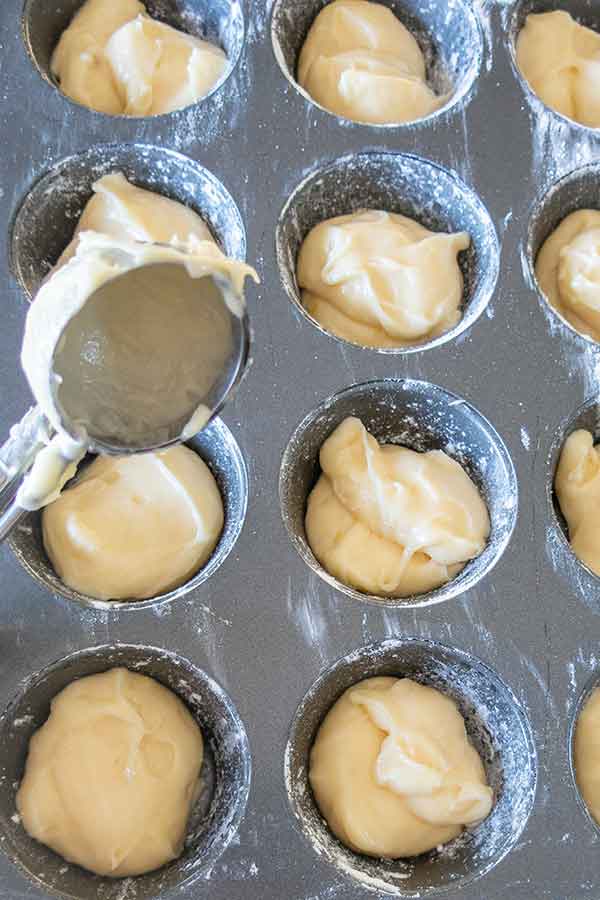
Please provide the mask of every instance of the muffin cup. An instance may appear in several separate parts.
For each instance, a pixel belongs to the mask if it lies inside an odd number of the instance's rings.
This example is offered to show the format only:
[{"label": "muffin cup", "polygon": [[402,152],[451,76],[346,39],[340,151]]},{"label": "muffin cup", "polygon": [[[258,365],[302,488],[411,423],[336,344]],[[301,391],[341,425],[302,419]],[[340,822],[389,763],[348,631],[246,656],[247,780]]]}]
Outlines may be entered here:
[{"label": "muffin cup", "polygon": [[595,347],[599,346],[595,339],[581,332],[552,305],[542,290],[535,273],[535,266],[538,254],[545,242],[567,216],[582,209],[600,209],[600,164],[591,164],[572,171],[561,178],[534,202],[530,215],[525,252],[525,258],[530,282],[550,314],[573,334]]},{"label": "muffin cup", "polygon": [[207,169],[180,153],[153,145],[120,143],[99,145],[60,161],[34,183],[23,200],[13,220],[9,239],[11,270],[27,295],[31,299],[72,238],[79,219],[87,202],[93,194],[92,186],[100,177],[120,170],[131,183],[186,205],[202,217],[226,256],[244,260],[246,251],[246,237],[241,215],[232,197],[221,183]]},{"label": "muffin cup", "polygon": [[[115,644],[83,649],[57,661],[27,679],[0,718],[0,745],[2,749],[2,763],[0,767],[0,846],[7,856],[39,888],[53,895],[81,900],[122,900],[129,884],[138,900],[161,897],[192,883],[210,870],[236,833],[245,810],[251,775],[251,759],[245,729],[232,702],[219,685],[189,661],[165,650],[143,645]],[[205,752],[201,773],[202,790],[191,817],[183,853],[178,859],[153,872],[130,879],[113,879],[95,875],[65,860],[27,834],[16,811],[15,796],[23,774],[30,738],[49,716],[51,699],[75,679],[105,671],[118,665],[154,678],[172,690],[184,701],[203,733]]]},{"label": "muffin cup", "polygon": [[558,466],[563,447],[568,437],[576,430],[583,429],[591,433],[595,443],[600,442],[600,401],[596,398],[589,398],[569,418],[564,420],[559,426],[548,456],[546,490],[546,500],[552,531],[557,537],[560,551],[569,566],[580,567],[590,580],[591,590],[590,600],[598,606],[597,589],[600,577],[576,556],[569,541],[569,530],[559,504],[554,485]]},{"label": "muffin cup", "polygon": [[589,809],[578,784],[575,762],[575,734],[579,717],[591,695],[594,690],[600,686],[600,673],[595,672],[588,681],[578,700],[569,726],[568,739],[569,767],[572,779],[573,787],[581,810],[596,833],[600,836],[600,825],[593,817]]},{"label": "muffin cup", "polygon": [[[483,35],[480,20],[472,4],[461,0],[451,0],[445,3],[423,3],[418,0],[381,0],[415,37],[425,58],[427,82],[437,95],[451,94],[441,108],[422,118],[411,122],[376,125],[369,123],[356,123],[371,128],[409,128],[431,122],[465,102],[479,75],[484,53]],[[303,99],[343,122],[349,121],[318,104],[296,80],[297,67],[300,53],[313,22],[329,0],[275,0],[271,20],[271,38],[274,55],[284,76]]]},{"label": "muffin cup", "polygon": [[[302,831],[317,853],[368,889],[400,897],[418,897],[435,895],[464,886],[488,873],[516,844],[527,822],[535,797],[537,773],[537,760],[529,721],[509,687],[483,662],[465,652],[431,641],[408,638],[400,640],[389,640],[361,648],[338,660],[319,677],[302,700],[293,721],[285,753],[285,781],[292,812]],[[438,689],[456,702],[463,717],[469,738],[482,759],[488,782],[494,791],[494,807],[487,818],[448,844],[420,856],[403,860],[375,859],[350,850],[335,837],[320,813],[308,780],[310,751],[324,717],[341,695],[354,684],[375,676],[407,677]]]},{"label": "muffin cup", "polygon": [[[464,400],[440,387],[422,381],[389,379],[360,384],[346,389],[328,399],[307,416],[295,430],[284,452],[280,469],[279,492],[283,519],[293,545],[310,568],[325,581],[354,600],[392,607],[416,608],[448,600],[470,589],[490,571],[502,555],[510,539],[517,518],[518,494],[516,474],[510,457],[502,440],[487,420]],[[356,416],[379,442],[398,444],[420,452],[441,449],[462,465],[475,484],[488,508],[492,528],[486,547],[478,557],[468,562],[462,571],[451,581],[427,593],[406,598],[393,598],[362,593],[338,581],[316,559],[306,538],[305,521],[307,499],[321,472],[318,459],[322,443],[347,416]]]},{"label": "muffin cup", "polygon": [[[209,41],[224,50],[228,58],[228,63],[221,77],[206,95],[183,109],[199,105],[220,90],[238,64],[245,42],[245,28],[241,0],[142,0],[150,16],[176,29]],[[83,4],[83,0],[26,0],[22,13],[21,28],[24,45],[33,65],[47,84],[56,90],[65,101],[90,114],[110,118],[124,118],[136,121],[160,117],[112,116],[91,109],[65,95],[51,72],[51,57],[63,31],[68,27],[74,15]],[[180,109],[169,113],[163,113],[158,115],[177,115]]]},{"label": "muffin cup", "polygon": [[544,103],[531,87],[521,72],[517,63],[516,45],[519,34],[522,29],[529,14],[538,14],[560,10],[568,12],[579,23],[600,33],[600,9],[589,0],[515,0],[508,19],[507,42],[514,73],[523,90],[528,101],[535,113],[539,115],[544,113],[573,128],[594,134],[598,132],[598,128],[591,128],[576,121],[558,112]]},{"label": "muffin cup", "polygon": [[245,463],[237,442],[225,424],[220,419],[216,418],[188,443],[188,447],[198,453],[210,469],[216,480],[223,502],[225,517],[223,529],[216,546],[208,560],[201,569],[186,582],[170,591],[145,600],[111,601],[99,600],[70,588],[59,577],[52,566],[44,548],[41,523],[42,513],[38,511],[27,513],[10,535],[8,544],[19,562],[31,576],[54,595],[63,597],[90,608],[101,609],[136,610],[153,608],[183,597],[201,586],[223,563],[235,544],[243,526],[248,503],[248,477]]},{"label": "muffin cup", "polygon": [[311,316],[303,305],[296,274],[297,259],[303,241],[314,227],[327,219],[368,209],[382,210],[410,217],[432,231],[445,233],[467,231],[471,238],[471,246],[457,256],[464,282],[461,317],[458,323],[443,334],[399,347],[365,349],[386,354],[407,354],[439,346],[465,332],[485,310],[494,291],[499,271],[499,245],[494,225],[483,203],[471,189],[454,175],[437,165],[412,155],[381,152],[365,152],[339,159],[311,173],[294,191],[281,212],[276,228],[276,255],[283,287],[297,312],[324,334],[352,347],[359,346],[326,330]]}]

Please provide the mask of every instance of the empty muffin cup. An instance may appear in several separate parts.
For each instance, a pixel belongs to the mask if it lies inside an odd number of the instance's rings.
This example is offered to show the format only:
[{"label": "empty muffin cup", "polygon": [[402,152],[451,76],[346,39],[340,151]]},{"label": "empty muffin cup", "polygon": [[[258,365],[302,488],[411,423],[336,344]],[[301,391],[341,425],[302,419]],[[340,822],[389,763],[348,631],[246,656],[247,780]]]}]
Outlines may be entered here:
[{"label": "empty muffin cup", "polygon": [[202,218],[227,257],[244,260],[246,251],[245,230],[241,215],[232,197],[221,183],[204,167],[178,152],[150,145],[125,143],[99,145],[60,161],[33,184],[13,219],[10,237],[10,258],[11,270],[30,299],[70,242],[84,208],[93,193],[93,184],[105,175],[119,170],[133,184],[178,202],[190,208]]},{"label": "empty muffin cup", "polygon": [[276,229],[276,255],[283,286],[295,309],[320,331],[344,343],[348,342],[323,328],[304,308],[296,274],[298,255],[304,239],[315,226],[330,218],[369,209],[401,214],[413,219],[431,231],[447,233],[465,231],[471,236],[471,246],[459,254],[458,259],[464,283],[460,319],[454,327],[435,337],[401,347],[376,348],[376,352],[396,354],[411,353],[442,345],[466,331],[485,310],[495,289],[499,266],[499,246],[495,228],[487,210],[475,192],[452,173],[435,164],[413,155],[382,152],[366,152],[341,158],[311,173],[294,191],[281,212]]},{"label": "empty muffin cup", "polygon": [[567,216],[582,209],[600,210],[600,165],[595,163],[574,170],[562,177],[535,201],[530,214],[525,253],[525,258],[531,282],[538,294],[550,312],[560,323],[582,339],[596,346],[598,342],[592,337],[581,332],[549,302],[538,281],[535,270],[536,262],[540,249]]},{"label": "empty muffin cup", "polygon": [[[517,517],[518,495],[516,474],[509,454],[501,438],[487,420],[463,399],[436,385],[410,379],[387,379],[352,386],[326,400],[297,426],[283,454],[279,482],[279,491],[283,520],[295,548],[310,568],[325,581],[354,600],[393,607],[421,607],[447,600],[469,590],[490,571],[502,555],[510,539]],[[454,579],[430,592],[406,598],[393,598],[362,593],[337,580],[315,558],[307,539],[305,525],[307,499],[320,474],[319,453],[323,443],[341,422],[349,416],[356,416],[380,444],[398,444],[420,452],[436,449],[443,450],[463,467],[476,486],[488,509],[491,527],[489,538],[482,553],[468,563]]]},{"label": "empty muffin cup", "polygon": [[[143,0],[146,10],[151,17],[178,30],[206,40],[224,50],[228,59],[227,66],[219,79],[206,95],[196,102],[201,103],[221,88],[237,65],[243,49],[245,37],[244,17],[240,0]],[[83,0],[26,0],[22,15],[22,35],[26,50],[35,67],[45,81],[57,90],[65,100],[90,113],[102,115],[76,102],[61,92],[60,87],[51,71],[51,59],[62,33],[69,25],[73,17],[83,4]]]},{"label": "empty muffin cup", "polygon": [[580,807],[592,827],[600,836],[600,825],[593,817],[587,804],[584,798],[577,779],[577,772],[575,762],[575,734],[580,715],[593,692],[600,686],[600,673],[596,672],[589,679],[582,692],[578,700],[569,726],[568,741],[569,767],[576,796]]},{"label": "empty muffin cup", "polygon": [[522,88],[529,103],[537,113],[543,112],[577,129],[596,131],[546,105],[534,91],[518,66],[516,51],[517,41],[528,15],[553,12],[559,10],[567,12],[580,24],[600,33],[600,11],[596,5],[588,0],[516,0],[508,19],[507,41],[514,73]]},{"label": "empty muffin cup", "polygon": [[[407,123],[392,123],[385,125],[372,125],[369,127],[410,127],[435,120],[442,114],[458,106],[469,94],[480,72],[484,49],[482,27],[473,5],[463,0],[454,0],[450,3],[423,3],[418,0],[383,0],[383,5],[387,6],[415,38],[424,56],[427,82],[437,95],[449,95],[443,106],[426,117]],[[326,112],[331,112],[321,106],[296,82],[299,56],[310,28],[319,13],[327,4],[327,0],[307,0],[301,4],[294,0],[274,0],[271,23],[271,36],[274,55],[285,78],[303,98]]]},{"label": "empty muffin cup", "polygon": [[[509,687],[482,661],[464,652],[432,641],[408,638],[386,641],[361,648],[338,660],[320,676],[303,699],[294,717],[285,753],[285,781],[292,812],[306,837],[318,854],[369,889],[400,897],[428,896],[456,890],[489,872],[516,844],[525,826],[535,798],[537,771],[536,753],[527,716]],[[348,688],[365,679],[376,676],[407,677],[440,690],[455,701],[464,719],[467,732],[484,765],[487,780],[494,792],[494,806],[488,818],[450,843],[421,856],[404,860],[376,859],[351,851],[334,837],[317,806],[308,779],[310,752],[319,728],[327,712]]]},{"label": "empty muffin cup", "polygon": [[54,570],[44,548],[40,510],[28,513],[11,533],[8,543],[20,564],[32,577],[53,594],[92,608],[101,609],[138,610],[177,600],[199,587],[221,566],[234,546],[243,526],[248,502],[248,480],[246,466],[238,444],[227,426],[220,419],[216,418],[197,435],[187,443],[206,463],[215,478],[222,498],[224,510],[224,526],[217,544],[205,565],[185,583],[170,591],[146,600],[116,601],[100,600],[72,589],[63,582]]},{"label": "empty muffin cup", "polygon": [[550,521],[554,532],[558,536],[560,550],[564,554],[571,564],[582,567],[588,575],[597,582],[600,576],[594,572],[580,559],[576,556],[570,544],[568,526],[559,504],[555,489],[555,480],[560,457],[567,438],[574,432],[580,429],[590,432],[596,445],[600,440],[600,401],[596,398],[589,398],[578,408],[572,416],[562,422],[557,429],[555,438],[550,449],[548,459],[546,489],[546,499]]},{"label": "empty muffin cup", "polygon": [[[8,857],[40,890],[78,900],[116,900],[125,896],[125,883],[135,884],[135,896],[141,900],[162,896],[191,883],[209,871],[236,833],[245,810],[251,775],[251,758],[245,729],[231,700],[215,681],[187,660],[167,651],[150,646],[118,644],[83,649],[57,661],[27,679],[0,718],[0,742],[3,747],[0,784],[0,845]],[[191,817],[183,853],[178,859],[155,871],[130,880],[103,878],[70,864],[26,833],[16,812],[15,797],[24,769],[30,738],[49,716],[51,699],[75,679],[104,671],[118,665],[153,678],[174,691],[187,706],[202,731],[206,749],[201,772],[202,790]]]}]

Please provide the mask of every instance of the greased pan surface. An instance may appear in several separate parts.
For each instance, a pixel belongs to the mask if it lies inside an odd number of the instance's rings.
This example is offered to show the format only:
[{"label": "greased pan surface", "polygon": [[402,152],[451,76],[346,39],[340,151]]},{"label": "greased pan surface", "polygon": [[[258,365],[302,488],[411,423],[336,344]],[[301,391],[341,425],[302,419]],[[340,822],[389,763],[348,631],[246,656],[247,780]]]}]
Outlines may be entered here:
[{"label": "greased pan surface", "polygon": [[[550,186],[572,170],[586,170],[561,187],[564,209],[600,205],[600,136],[546,111],[523,86],[513,66],[513,33],[529,10],[557,7],[557,2],[390,1],[409,22],[416,16],[434,80],[459,83],[461,98],[444,112],[413,126],[379,128],[343,122],[306,99],[284,74],[320,1],[279,0],[273,19],[279,62],[272,47],[270,1],[159,0],[148,9],[189,27],[205,20],[236,60],[230,75],[209,99],[181,112],[146,120],[105,117],[68,102],[45,77],[52,36],[77,5],[73,0],[29,0],[5,0],[0,9],[0,151],[1,436],[31,402],[17,362],[27,301],[25,280],[43,275],[72,231],[84,199],[81,185],[114,164],[135,180],[190,204],[205,215],[217,239],[258,267],[263,284],[247,291],[255,337],[253,366],[222,418],[241,453],[248,477],[246,521],[222,562],[192,589],[139,608],[95,608],[54,593],[53,581],[39,575],[34,532],[24,534],[20,547],[31,554],[28,571],[7,544],[0,553],[0,706],[3,710],[53,664],[91,648],[128,644],[167,650],[168,658],[190,663],[222,688],[247,731],[253,775],[245,815],[225,850],[178,889],[170,878],[143,888],[128,880],[106,888],[69,873],[68,891],[51,859],[27,875],[12,864],[10,785],[0,787],[0,896],[15,900],[49,897],[49,889],[112,900],[151,896],[220,900],[355,900],[366,897],[442,895],[463,900],[597,900],[600,893],[598,832],[581,808],[570,770],[570,728],[580,696],[600,669],[600,582],[572,558],[549,490],[558,447],[575,422],[598,423],[600,351],[561,322],[536,292],[530,257],[561,214]],[[395,382],[356,390],[356,409],[378,420],[382,433],[421,446],[447,446],[449,419],[439,412],[439,398],[456,398],[455,417],[465,432],[457,452],[485,486],[485,453],[504,461],[506,478],[486,482],[509,521],[496,560],[466,579],[466,592],[423,605],[379,605],[342,593],[301,554],[300,487],[315,478],[314,459],[281,460],[293,433],[323,402],[333,423],[346,388],[394,378]],[[322,713],[347,683],[378,667],[438,682],[458,699],[502,803],[486,834],[414,867],[364,864],[328,841],[305,789],[306,750]],[[335,178],[319,182],[318,170],[330,173],[340,162],[344,201],[353,208],[383,194],[397,211],[411,210],[441,229],[468,221],[476,250],[464,261],[468,327],[417,352],[386,354],[354,347],[322,333],[296,306],[290,261],[312,217],[340,213]],[[36,223],[31,200],[25,218],[14,216],[37,182],[57,167],[62,176],[47,181],[38,205],[49,219]],[[564,0],[560,5],[600,29],[600,13],[594,0]],[[236,534],[244,517],[245,474],[236,454],[229,476],[236,479]],[[415,397],[426,403],[429,384],[436,411],[420,430]],[[14,768],[12,741],[0,747],[0,779]],[[236,784],[245,785],[251,774],[246,755]],[[31,730],[32,722],[22,715],[7,728]],[[228,461],[218,458],[219,477],[228,478]],[[378,414],[368,396],[387,398]],[[84,172],[81,153],[96,170]]]}]

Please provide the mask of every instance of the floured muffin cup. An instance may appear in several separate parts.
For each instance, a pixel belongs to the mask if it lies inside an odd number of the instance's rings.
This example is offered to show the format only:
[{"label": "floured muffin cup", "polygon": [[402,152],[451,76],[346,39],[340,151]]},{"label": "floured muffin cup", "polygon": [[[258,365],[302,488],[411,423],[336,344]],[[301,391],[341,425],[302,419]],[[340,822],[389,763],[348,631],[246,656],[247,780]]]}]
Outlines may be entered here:
[{"label": "floured muffin cup", "polygon": [[600,164],[593,163],[574,170],[564,175],[540,196],[535,200],[531,210],[524,253],[527,274],[532,287],[537,293],[551,317],[579,338],[597,347],[598,343],[592,336],[577,329],[546,296],[538,280],[535,268],[538,255],[546,241],[569,215],[582,210],[600,210]]},{"label": "floured muffin cup", "polygon": [[580,715],[592,694],[600,685],[600,672],[594,672],[587,682],[577,702],[569,725],[568,740],[569,770],[571,774],[573,787],[577,798],[578,803],[589,823],[598,835],[600,835],[600,825],[593,817],[584,797],[578,782],[575,760],[575,734]]},{"label": "floured muffin cup", "polygon": [[282,284],[296,311],[323,333],[349,346],[358,346],[323,328],[304,307],[296,273],[298,256],[302,243],[312,229],[327,219],[368,209],[401,214],[412,219],[433,232],[467,232],[472,240],[469,248],[457,256],[463,280],[463,295],[460,320],[444,333],[399,347],[369,348],[372,352],[391,354],[412,353],[439,346],[465,332],[484,312],[494,292],[499,270],[499,245],[494,225],[486,208],[474,191],[453,174],[437,165],[412,155],[381,152],[366,152],[341,158],[313,172],[295,189],[282,210],[276,227],[276,253]]},{"label": "floured muffin cup", "polygon": [[573,128],[596,133],[598,129],[587,126],[547,105],[532,88],[522,73],[517,62],[517,41],[528,15],[563,11],[571,15],[577,23],[600,33],[600,8],[591,0],[514,0],[512,7],[507,16],[506,40],[514,73],[533,111],[538,115],[546,115]]},{"label": "floured muffin cup", "polygon": [[[515,846],[525,826],[534,802],[537,776],[537,759],[530,726],[525,713],[509,687],[483,662],[462,651],[431,641],[407,638],[400,640],[389,640],[361,648],[338,660],[319,677],[302,700],[293,720],[285,753],[285,780],[291,810],[304,835],[318,854],[366,889],[399,897],[418,897],[442,894],[470,883],[486,874]],[[406,860],[375,859],[349,850],[333,834],[319,812],[308,779],[310,751],[325,715],[348,688],[365,679],[377,676],[407,677],[440,690],[455,701],[464,719],[468,736],[483,761],[488,783],[494,791],[494,806],[488,818],[450,843],[421,856]]]},{"label": "floured muffin cup", "polygon": [[233,199],[224,186],[204,167],[180,153],[153,145],[121,143],[99,145],[59,161],[33,184],[21,203],[12,222],[10,238],[10,263],[12,271],[29,298],[33,296],[71,240],[81,214],[92,193],[92,185],[105,175],[119,170],[133,184],[188,206],[203,219],[218,244],[228,257],[244,260],[246,251],[246,235],[241,215]]},{"label": "floured muffin cup", "polygon": [[222,532],[215,548],[205,565],[182,585],[168,592],[146,600],[116,601],[100,600],[72,589],[61,580],[54,570],[44,548],[42,534],[41,511],[29,512],[13,530],[8,541],[9,546],[24,569],[44,587],[53,594],[92,608],[101,609],[138,610],[153,607],[179,599],[202,585],[223,563],[235,544],[243,526],[248,502],[248,483],[247,470],[240,448],[227,426],[220,419],[216,418],[186,445],[205,461],[214,476],[222,498],[225,518]]},{"label": "floured muffin cup", "polygon": [[565,518],[561,510],[555,488],[555,481],[560,458],[566,441],[572,433],[581,429],[591,433],[595,445],[600,442],[600,401],[595,396],[586,400],[574,413],[560,423],[556,430],[554,439],[548,455],[546,489],[546,502],[553,535],[557,538],[559,551],[565,562],[559,566],[565,572],[572,568],[579,570],[579,577],[584,573],[589,580],[589,602],[596,607],[597,588],[600,577],[574,553],[569,540],[569,529]]},{"label": "floured muffin cup", "polygon": [[[310,568],[325,581],[354,600],[393,607],[419,607],[441,602],[465,592],[481,580],[500,559],[509,541],[516,521],[518,501],[517,478],[511,458],[501,438],[486,419],[463,399],[435,385],[410,379],[389,379],[360,384],[346,389],[323,402],[298,425],[284,451],[280,470],[279,491],[283,520],[293,545]],[[436,449],[443,450],[463,467],[476,486],[488,509],[491,526],[490,536],[482,553],[468,563],[454,579],[427,593],[403,598],[365,594],[340,582],[317,561],[308,543],[305,527],[307,498],[320,476],[319,453],[323,443],[340,423],[349,416],[356,416],[380,444],[399,444],[420,452]]]},{"label": "floured muffin cup", "polygon": [[[446,97],[445,103],[426,117],[406,123],[393,123],[381,125],[363,125],[363,127],[390,128],[409,128],[434,121],[441,115],[464,105],[479,75],[484,53],[483,33],[478,16],[472,4],[461,0],[444,3],[423,3],[418,0],[381,0],[414,36],[424,57],[427,83],[437,95]],[[299,56],[310,28],[319,13],[327,4],[328,0],[275,0],[271,20],[271,37],[274,54],[284,76],[302,98],[330,114],[336,115],[317,103],[296,81]],[[341,121],[348,120],[335,116]]]},{"label": "floured muffin cup", "polygon": [[[3,749],[0,770],[0,846],[7,856],[38,888],[51,894],[78,900],[120,900],[129,890],[140,900],[159,897],[190,884],[208,872],[235,835],[245,810],[251,775],[251,758],[245,729],[232,702],[219,685],[189,661],[172,653],[150,646],[118,644],[93,647],[72,653],[26,679],[0,719],[0,742]],[[51,699],[75,679],[105,671],[118,665],[151,677],[175,692],[187,706],[203,733],[205,752],[201,773],[202,790],[191,817],[184,850],[178,859],[155,871],[132,879],[113,879],[97,876],[65,860],[29,836],[21,825],[15,806],[15,796],[23,773],[30,738],[49,716]]]},{"label": "floured muffin cup", "polygon": [[[180,31],[208,41],[224,50],[227,56],[227,64],[221,76],[206,95],[199,99],[193,106],[200,104],[221,89],[239,62],[245,41],[245,25],[241,0],[143,0],[146,10],[151,17]],[[51,70],[51,59],[62,33],[69,25],[73,17],[83,4],[83,0],[26,0],[22,14],[21,29],[25,48],[33,64],[46,83],[56,90],[65,101],[75,105],[83,114],[104,115],[76,102],[62,92]],[[178,110],[160,115],[178,114]]]}]

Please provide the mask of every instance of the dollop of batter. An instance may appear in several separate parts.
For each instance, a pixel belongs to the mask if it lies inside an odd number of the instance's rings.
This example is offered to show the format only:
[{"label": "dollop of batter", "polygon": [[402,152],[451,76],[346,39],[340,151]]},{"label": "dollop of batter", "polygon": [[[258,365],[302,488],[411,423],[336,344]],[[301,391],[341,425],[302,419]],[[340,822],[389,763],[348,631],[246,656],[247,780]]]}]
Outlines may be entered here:
[{"label": "dollop of batter", "polygon": [[184,703],[172,692],[154,679],[117,667],[103,673],[75,680],[53,698],[49,719],[31,738],[25,773],[15,800],[26,832],[65,858],[99,875],[118,877],[141,874],[155,869],[178,857],[182,851],[188,819],[197,795],[203,755],[202,733]]},{"label": "dollop of batter", "polygon": [[345,584],[364,592],[378,596],[404,597],[431,591],[455,577],[468,561],[483,552],[490,530],[488,510],[477,489],[462,467],[442,451],[417,452],[397,445],[380,445],[357,418],[350,417],[343,421],[323,444],[320,453],[321,476],[308,499],[305,527],[308,541],[315,556],[328,572]]},{"label": "dollop of batter", "polygon": [[568,215],[548,238],[540,249],[535,265],[536,276],[540,287],[549,302],[577,331],[600,342],[600,210],[582,209]]},{"label": "dollop of batter", "polygon": [[591,815],[598,824],[600,824],[600,688],[596,688],[591,693],[581,711],[577,721],[574,738],[574,759],[576,779],[584,801]]},{"label": "dollop of batter", "polygon": [[449,98],[437,96],[427,84],[424,57],[415,38],[386,6],[366,0],[335,0],[323,8],[313,23],[301,51],[298,68],[298,82],[323,107],[350,120],[373,124],[386,124],[410,122],[425,117],[442,106]]},{"label": "dollop of batter", "polygon": [[594,445],[593,437],[588,431],[581,429],[572,433],[567,439],[562,450],[555,478],[555,489],[560,508],[568,526],[569,540],[575,555],[596,574],[600,575],[600,447]]},{"label": "dollop of batter", "polygon": [[65,95],[89,108],[112,115],[149,116],[168,112],[188,106],[206,95],[224,74],[228,58],[219,47],[152,19],[138,0],[86,0],[62,35],[51,59],[51,70]]},{"label": "dollop of batter", "polygon": [[600,34],[577,23],[568,12],[561,10],[551,12],[528,15],[517,40],[517,64],[522,74],[541,101],[562,115],[589,127],[600,127]]},{"label": "dollop of batter", "polygon": [[93,186],[93,194],[87,203],[78,222],[73,238],[61,256],[55,268],[62,266],[72,258],[76,251],[80,235],[85,232],[92,231],[117,239],[166,244],[182,247],[192,247],[206,241],[216,245],[209,228],[197,213],[182,203],[130,183],[121,172],[115,171],[99,179]]},{"label": "dollop of batter", "polygon": [[62,581],[77,591],[102,600],[145,599],[167,592],[184,583],[202,567],[213,552],[222,531],[224,519],[223,503],[217,484],[209,468],[197,454],[185,446],[178,446],[162,452],[120,457],[98,456],[59,497],[42,511],[42,525],[44,545],[50,561]]},{"label": "dollop of batter", "polygon": [[417,222],[402,215],[380,211],[368,210],[326,220],[311,230],[302,245],[298,258],[297,277],[303,304],[314,319],[330,332],[351,342],[371,347],[397,347],[434,337],[449,330],[460,320],[464,281],[456,256],[470,246],[470,236],[464,232],[453,234],[433,233]]},{"label": "dollop of batter", "polygon": [[487,784],[481,759],[469,740],[462,717],[454,701],[434,688],[421,685],[407,678],[375,677],[363,681],[347,690],[330,710],[319,729],[310,756],[309,779],[319,808],[334,834],[351,849],[371,856],[394,858],[416,856],[455,838],[464,826],[477,824],[490,814],[493,803],[493,791]]}]

